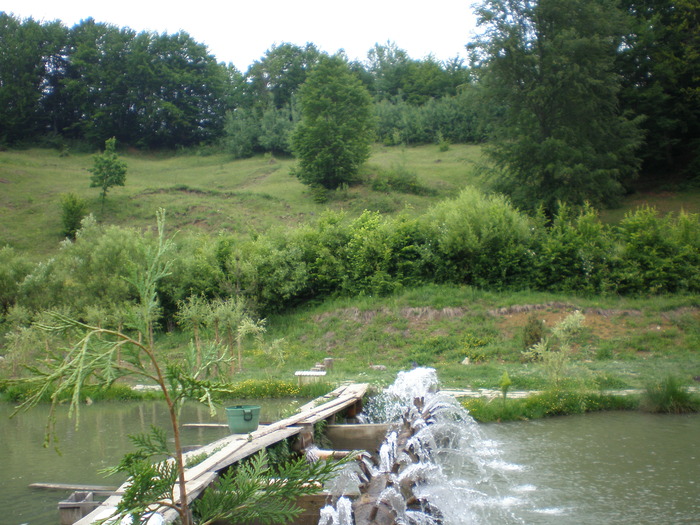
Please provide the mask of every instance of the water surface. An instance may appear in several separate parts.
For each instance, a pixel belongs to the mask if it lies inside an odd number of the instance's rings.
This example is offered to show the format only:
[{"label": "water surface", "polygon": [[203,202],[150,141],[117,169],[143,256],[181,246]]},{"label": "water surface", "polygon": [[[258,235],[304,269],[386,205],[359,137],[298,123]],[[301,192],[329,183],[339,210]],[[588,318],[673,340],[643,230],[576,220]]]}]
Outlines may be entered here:
[{"label": "water surface", "polygon": [[[497,505],[508,508],[514,523],[557,525],[618,524],[700,524],[700,416],[659,416],[636,413],[615,412],[524,422],[480,425],[482,438],[494,442],[499,451],[500,468],[504,473],[503,500]],[[57,502],[68,493],[28,489],[28,483],[43,482],[118,485],[123,480],[103,477],[98,470],[115,464],[132,446],[127,435],[148,431],[151,425],[168,426],[167,415],[161,402],[100,403],[82,408],[79,431],[66,417],[67,407],[60,408],[57,431],[61,453],[41,447],[48,408],[41,406],[8,420],[12,406],[0,403],[0,505],[3,510],[0,520],[1,525],[56,525],[58,521]],[[204,444],[226,435],[225,429],[183,429],[185,444]],[[183,413],[182,422],[225,422],[223,410],[212,420],[206,408],[198,405],[187,405]],[[292,401],[273,402],[262,401],[261,420],[273,420],[289,412]]]},{"label": "water surface", "polygon": [[523,497],[513,500],[514,513],[528,524],[617,524],[700,524],[700,415],[677,416],[644,414],[633,412],[611,412],[524,422],[483,425],[484,434],[499,444],[502,460],[513,466],[508,476],[510,482]]}]

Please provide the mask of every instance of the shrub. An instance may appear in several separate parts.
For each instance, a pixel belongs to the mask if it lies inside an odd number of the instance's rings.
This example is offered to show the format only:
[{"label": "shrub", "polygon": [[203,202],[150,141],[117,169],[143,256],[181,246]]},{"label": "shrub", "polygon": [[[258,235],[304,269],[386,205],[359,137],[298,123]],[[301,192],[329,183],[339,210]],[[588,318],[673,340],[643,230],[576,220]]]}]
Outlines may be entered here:
[{"label": "shrub", "polygon": [[223,148],[235,158],[243,158],[252,156],[258,145],[258,138],[261,133],[261,123],[254,111],[243,108],[239,108],[234,111],[226,113],[224,128],[225,135],[222,141]]},{"label": "shrub", "polygon": [[654,413],[664,413],[677,414],[695,412],[700,411],[700,400],[685,389],[678,379],[673,377],[668,377],[659,383],[650,385],[646,388],[642,399],[641,406],[642,410]]},{"label": "shrub", "polygon": [[531,313],[528,317],[526,325],[524,326],[522,336],[523,342],[522,349],[528,349],[541,342],[544,338],[546,334],[546,330],[544,320],[540,319],[536,313]]},{"label": "shrub", "polygon": [[25,277],[30,273],[32,267],[29,261],[24,257],[20,255],[10,246],[5,246],[0,249],[0,315],[4,315],[18,300],[20,293],[20,284]]},{"label": "shrub", "polygon": [[347,294],[385,294],[393,292],[403,287],[419,283],[429,275],[424,256],[429,242],[417,221],[404,216],[394,219],[387,219],[375,212],[366,212],[349,225],[346,252],[346,267],[341,290]]},{"label": "shrub", "polygon": [[616,277],[619,282],[619,291],[623,293],[672,293],[680,291],[700,292],[700,215],[681,213],[678,218],[668,215],[662,218],[657,217],[656,209],[645,207],[627,214],[620,224],[618,230],[618,235],[622,245],[619,265],[616,269]]},{"label": "shrub", "polygon": [[372,181],[371,188],[375,191],[389,192],[390,191],[419,195],[424,195],[433,193],[430,189],[424,186],[419,182],[417,173],[406,166],[404,162],[393,165],[390,169],[380,169]]},{"label": "shrub", "polygon": [[528,269],[532,266],[531,231],[533,225],[529,219],[512,207],[505,197],[497,195],[488,196],[472,187],[464,189],[457,198],[444,201],[425,214],[420,220],[425,230],[425,238],[434,239],[435,273],[438,280],[488,286],[503,287],[527,282]]},{"label": "shrub", "polygon": [[97,306],[107,309],[112,309],[133,301],[136,295],[135,289],[129,281],[133,269],[143,259],[152,239],[150,235],[131,229],[114,226],[99,226],[90,214],[83,220],[81,229],[77,232],[75,241],[65,240],[57,254],[52,258],[35,266],[33,270],[21,283],[20,292],[23,298],[23,305],[36,310],[67,306],[80,315],[90,306]]},{"label": "shrub", "polygon": [[62,221],[63,227],[62,234],[69,239],[74,240],[77,232],[80,229],[82,220],[87,214],[87,205],[85,200],[73,193],[69,193],[61,196],[62,215]]},{"label": "shrub", "polygon": [[572,208],[561,205],[549,228],[539,228],[541,233],[537,238],[534,285],[542,289],[568,292],[575,291],[584,291],[592,293],[606,292],[614,286],[611,271],[615,251],[613,239],[609,229],[600,222],[595,211],[591,208],[586,206],[578,212]]}]

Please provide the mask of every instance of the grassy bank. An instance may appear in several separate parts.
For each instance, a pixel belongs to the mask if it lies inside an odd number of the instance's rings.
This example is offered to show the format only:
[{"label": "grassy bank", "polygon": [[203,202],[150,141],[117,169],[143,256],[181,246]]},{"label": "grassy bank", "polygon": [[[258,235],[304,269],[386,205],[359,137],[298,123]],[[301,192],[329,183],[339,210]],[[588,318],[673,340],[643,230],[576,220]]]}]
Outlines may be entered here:
[{"label": "grassy bank", "polygon": [[[344,210],[357,217],[366,209],[392,215],[408,208],[420,213],[446,197],[453,197],[466,185],[483,188],[484,184],[474,168],[481,162],[481,147],[476,145],[453,145],[445,152],[436,145],[406,148],[376,146],[361,174],[364,181],[371,181],[383,171],[400,171],[415,174],[418,183],[429,191],[416,195],[387,191],[373,191],[370,184],[355,186],[331,193],[329,202],[321,204],[314,202],[307,188],[289,174],[294,159],[262,156],[234,161],[224,155],[209,155],[122,152],[128,167],[125,187],[111,188],[102,212],[98,188],[88,188],[94,155],[76,152],[63,157],[57,150],[43,149],[3,151],[0,158],[0,207],[3,211],[3,220],[0,224],[0,246],[8,245],[35,258],[43,257],[56,251],[61,240],[61,194],[74,193],[88,202],[88,211],[94,213],[101,222],[147,229],[152,227],[155,210],[162,207],[168,211],[168,228],[184,235],[225,231],[243,236],[281,225],[292,226],[306,223],[327,209]],[[627,197],[621,209],[602,211],[602,220],[616,222],[628,210],[645,204],[657,207],[662,212],[700,212],[700,191],[691,189],[681,192],[672,188],[644,189]]]},{"label": "grassy bank", "polygon": [[595,392],[576,390],[551,389],[533,394],[523,398],[513,399],[506,396],[495,398],[467,398],[461,400],[461,404],[479,422],[497,422],[537,419],[555,416],[580,414],[592,412],[628,410],[638,410],[650,413],[665,414],[677,414],[694,413],[700,411],[700,395],[689,390],[674,377],[670,376],[658,382],[649,385],[637,395],[626,392]]},{"label": "grassy bank", "polygon": [[[331,300],[269,317],[264,342],[246,341],[243,350],[243,372],[227,378],[238,385],[250,380],[296,384],[295,370],[308,370],[326,357],[334,358],[334,367],[327,375],[329,382],[355,381],[384,386],[393,382],[397,372],[417,365],[436,367],[442,388],[498,389],[503,372],[509,373],[512,390],[545,390],[555,382],[564,389],[593,391],[634,388],[639,389],[672,376],[689,386],[700,373],[700,297],[678,295],[647,298],[587,297],[528,292],[492,292],[465,286],[429,285],[402,291],[387,297],[357,297]],[[554,325],[575,311],[581,311],[585,319],[555,377],[545,363],[527,358],[524,352],[529,344],[528,329],[533,320],[543,323],[543,336],[549,336]],[[158,350],[169,359],[183,361],[192,336],[178,330],[158,335]],[[8,355],[2,367],[6,376],[13,370],[12,356]]]},{"label": "grassy bank", "polygon": [[[286,360],[278,373],[289,374],[294,369],[304,369],[329,356],[335,359],[334,376],[387,383],[401,370],[416,365],[436,367],[443,388],[497,388],[503,372],[509,372],[513,390],[540,390],[548,387],[551,378],[542,363],[526,361],[522,353],[526,348],[526,330],[530,317],[544,321],[545,331],[572,312],[579,310],[585,315],[582,331],[576,336],[561,379],[562,386],[601,389],[641,388],[673,374],[690,384],[700,373],[700,356],[697,351],[700,340],[700,302],[697,296],[678,296],[647,298],[592,297],[588,298],[529,292],[488,292],[469,287],[439,286],[433,285],[409,290],[384,298],[368,297],[337,300],[270,318],[270,338],[284,338],[287,345]],[[266,356],[253,354],[250,361],[250,372],[265,370]]]}]

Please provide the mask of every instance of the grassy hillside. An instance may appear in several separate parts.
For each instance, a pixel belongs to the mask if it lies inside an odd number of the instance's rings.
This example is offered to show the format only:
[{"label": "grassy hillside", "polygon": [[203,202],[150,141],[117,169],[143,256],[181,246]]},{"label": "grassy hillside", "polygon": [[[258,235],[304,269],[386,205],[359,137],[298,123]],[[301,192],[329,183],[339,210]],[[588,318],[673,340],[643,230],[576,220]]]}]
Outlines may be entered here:
[{"label": "grassy hillside", "polygon": [[187,155],[150,155],[130,152],[122,156],[128,166],[126,185],[110,189],[103,214],[100,205],[98,188],[88,188],[93,155],[77,154],[62,157],[54,150],[7,151],[0,153],[0,207],[3,211],[3,220],[0,224],[0,245],[8,244],[21,251],[42,256],[54,251],[61,239],[61,194],[71,192],[86,199],[92,212],[103,222],[145,228],[152,226],[155,210],[163,206],[168,212],[170,229],[213,233],[223,229],[244,235],[280,224],[294,225],[306,221],[327,208],[347,210],[351,215],[359,215],[365,208],[390,213],[402,210],[407,206],[422,210],[446,196],[454,195],[460,187],[476,182],[470,171],[481,155],[479,146],[452,146],[448,152],[439,152],[437,146],[404,149],[377,147],[363,173],[363,177],[372,177],[380,170],[402,165],[414,171],[422,184],[435,190],[434,194],[423,196],[375,192],[362,185],[332,195],[329,203],[317,204],[308,195],[307,187],[288,174],[294,160],[263,157],[232,161],[224,155],[201,156]]},{"label": "grassy hillside", "polygon": [[[100,205],[98,188],[88,188],[93,155],[77,153],[62,157],[56,150],[37,149],[0,152],[0,208],[3,218],[0,222],[0,245],[8,245],[37,258],[54,252],[61,240],[61,194],[72,192],[87,200],[91,211],[104,223],[152,228],[155,210],[163,206],[168,212],[168,226],[176,231],[216,233],[222,229],[244,235],[280,224],[293,225],[306,222],[327,208],[346,211],[354,217],[366,209],[392,214],[410,207],[419,212],[448,196],[453,196],[465,185],[483,185],[473,169],[481,159],[480,147],[472,145],[452,145],[447,152],[440,152],[437,145],[408,148],[376,146],[362,176],[369,180],[382,170],[403,169],[416,174],[420,183],[433,191],[423,196],[373,191],[365,184],[332,194],[329,202],[322,204],[313,202],[307,188],[288,174],[295,161],[288,158],[259,157],[233,161],[223,155],[208,156],[125,153],[122,157],[128,164],[126,186],[110,189],[103,213]],[[678,192],[665,188],[661,191],[645,188],[643,192],[631,195],[621,209],[603,211],[602,219],[612,221],[619,220],[629,208],[649,203],[664,212],[681,210],[700,213],[700,190]]]}]

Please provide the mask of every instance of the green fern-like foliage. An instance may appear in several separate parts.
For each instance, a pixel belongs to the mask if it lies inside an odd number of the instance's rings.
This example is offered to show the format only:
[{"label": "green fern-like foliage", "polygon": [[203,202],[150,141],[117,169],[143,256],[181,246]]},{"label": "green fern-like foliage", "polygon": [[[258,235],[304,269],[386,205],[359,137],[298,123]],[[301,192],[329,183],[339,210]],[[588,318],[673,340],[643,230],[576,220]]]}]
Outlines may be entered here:
[{"label": "green fern-like foliage", "polygon": [[127,454],[121,459],[118,465],[105,470],[107,474],[120,473],[126,474],[130,478],[130,483],[122,495],[114,516],[120,519],[131,515],[133,523],[141,523],[141,519],[148,513],[172,506],[174,498],[173,489],[177,482],[178,474],[176,463],[171,460],[172,455],[168,449],[166,433],[162,429],[153,426],[148,434],[141,434],[129,436],[133,444],[137,447],[135,451]]},{"label": "green fern-like foliage", "polygon": [[195,503],[193,511],[200,525],[207,525],[220,520],[226,520],[233,523],[246,523],[254,520],[258,523],[284,523],[294,519],[302,510],[295,504],[299,497],[318,492],[323,484],[330,480],[335,474],[350,458],[337,461],[321,461],[311,464],[304,458],[289,461],[272,469],[266,451],[262,451],[236,469],[232,469],[222,476],[217,484],[207,489]]}]

